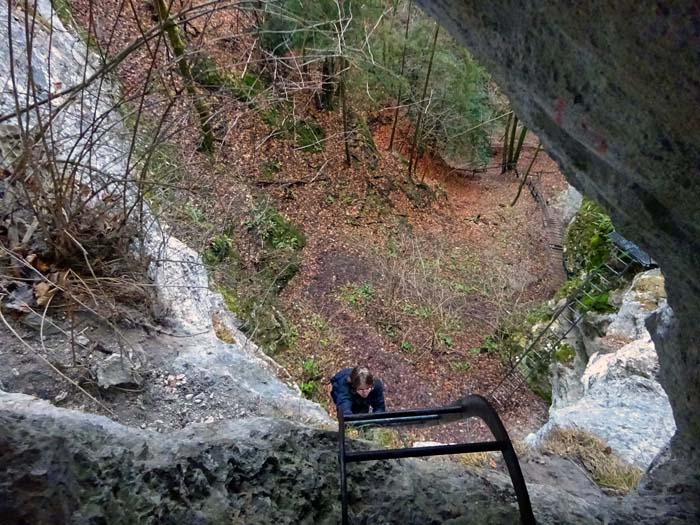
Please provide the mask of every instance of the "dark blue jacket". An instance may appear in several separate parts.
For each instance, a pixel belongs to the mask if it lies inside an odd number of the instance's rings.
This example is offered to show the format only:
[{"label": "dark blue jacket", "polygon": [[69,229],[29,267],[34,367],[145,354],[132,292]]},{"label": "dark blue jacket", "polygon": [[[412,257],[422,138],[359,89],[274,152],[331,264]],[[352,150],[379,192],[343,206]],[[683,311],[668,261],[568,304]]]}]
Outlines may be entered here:
[{"label": "dark blue jacket", "polygon": [[362,413],[368,413],[371,406],[373,413],[385,412],[385,405],[382,382],[375,378],[373,388],[369,395],[365,398],[352,391],[349,378],[352,368],[347,368],[340,371],[331,378],[332,389],[331,394],[334,402],[344,415],[348,415]]}]

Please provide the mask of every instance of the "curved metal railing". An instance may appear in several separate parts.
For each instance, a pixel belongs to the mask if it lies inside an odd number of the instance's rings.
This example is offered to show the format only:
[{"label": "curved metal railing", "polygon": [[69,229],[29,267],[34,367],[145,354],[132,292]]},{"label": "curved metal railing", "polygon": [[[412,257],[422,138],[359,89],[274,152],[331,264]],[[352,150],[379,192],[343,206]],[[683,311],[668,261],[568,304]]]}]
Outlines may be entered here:
[{"label": "curved metal railing", "polygon": [[[348,525],[347,464],[352,463],[369,461],[454,454],[498,451],[502,453],[511,478],[520,510],[521,522],[525,525],[536,524],[526,485],[518,460],[507,432],[497,413],[483,396],[471,395],[447,407],[345,416],[338,410],[339,434],[340,486],[342,510],[342,525]],[[347,452],[345,443],[346,427],[370,424],[380,426],[423,425],[432,425],[448,423],[465,419],[476,416],[485,422],[496,440],[490,441],[411,448],[371,450],[367,451]]]}]

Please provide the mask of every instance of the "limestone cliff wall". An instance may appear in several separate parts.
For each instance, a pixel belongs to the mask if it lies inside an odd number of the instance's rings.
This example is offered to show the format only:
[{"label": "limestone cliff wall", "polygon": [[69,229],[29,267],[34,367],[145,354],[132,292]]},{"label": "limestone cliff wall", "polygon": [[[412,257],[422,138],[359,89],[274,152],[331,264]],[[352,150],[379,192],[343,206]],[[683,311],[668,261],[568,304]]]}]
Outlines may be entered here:
[{"label": "limestone cliff wall", "polygon": [[[340,513],[336,434],[280,419],[252,418],[206,425],[194,425],[168,435],[125,427],[103,417],[58,408],[25,395],[0,393],[0,454],[3,462],[0,477],[0,522],[43,524],[63,523],[218,524],[338,524]],[[417,460],[405,460],[349,465],[350,523],[405,524],[516,524],[519,514],[509,479],[501,473],[474,473],[446,463]],[[620,517],[606,509],[552,487],[529,486],[538,524],[576,524],[605,523]]]},{"label": "limestone cliff wall", "polygon": [[658,309],[668,308],[665,297],[664,280],[659,269],[638,274],[630,285],[620,292],[618,308],[614,313],[598,314],[590,312],[576,331],[569,334],[567,344],[576,352],[571,362],[554,364],[552,371],[552,404],[547,424],[534,435],[527,438],[530,443],[535,444],[545,437],[553,427],[580,428],[596,435],[608,443],[614,452],[630,463],[645,470],[661,450],[668,445],[676,429],[667,395],[658,381],[659,364],[654,344],[644,324],[646,318]]},{"label": "limestone cliff wall", "polygon": [[[65,28],[47,0],[37,0],[33,34],[30,39],[25,28],[25,7],[33,14],[31,1],[26,7],[23,3],[0,5],[0,85],[0,116],[12,115],[28,101],[44,101],[52,95],[51,101],[23,114],[21,120],[15,116],[0,124],[5,132],[0,134],[0,166],[9,168],[23,147],[15,135],[21,129],[31,137],[43,125],[49,125],[45,139],[58,165],[78,166],[75,182],[96,190],[99,199],[125,199],[129,205],[136,197],[134,187],[125,175],[130,172],[127,163],[131,132],[125,128],[114,106],[118,91],[108,78],[87,85],[79,97],[54,95],[93,77],[100,64],[78,37]],[[175,340],[157,335],[141,343],[174,375],[185,374],[189,381],[202,385],[216,385],[216,398],[227,418],[241,411],[251,414],[287,417],[319,425],[328,425],[332,421],[320,406],[303,398],[295,384],[279,380],[285,373],[237,328],[237,321],[224,306],[221,296],[209,289],[206,271],[199,255],[171,235],[146,206],[140,220],[144,226],[143,239],[145,256],[153,261],[148,270],[157,294],[157,315],[177,336]],[[230,344],[216,338],[212,320],[215,316],[230,334]],[[130,339],[129,330],[123,329],[122,338]],[[48,174],[37,172],[37,179],[48,178]]]}]

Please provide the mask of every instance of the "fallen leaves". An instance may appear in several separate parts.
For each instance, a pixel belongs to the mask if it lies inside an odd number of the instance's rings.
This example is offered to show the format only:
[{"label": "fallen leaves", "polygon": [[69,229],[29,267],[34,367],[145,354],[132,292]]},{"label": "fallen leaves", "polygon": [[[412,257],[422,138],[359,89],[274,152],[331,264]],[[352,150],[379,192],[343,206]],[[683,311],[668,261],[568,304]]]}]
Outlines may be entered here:
[{"label": "fallen leaves", "polygon": [[36,301],[39,306],[44,306],[48,304],[54,296],[58,289],[54,287],[49,283],[43,281],[34,285],[34,293]]}]

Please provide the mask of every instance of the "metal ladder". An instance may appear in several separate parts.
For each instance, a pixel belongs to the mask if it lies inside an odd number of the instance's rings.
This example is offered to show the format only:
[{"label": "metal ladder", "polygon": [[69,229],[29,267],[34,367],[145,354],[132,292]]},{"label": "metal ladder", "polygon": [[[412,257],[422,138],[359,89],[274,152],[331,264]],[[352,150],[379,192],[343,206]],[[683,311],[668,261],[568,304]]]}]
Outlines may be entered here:
[{"label": "metal ladder", "polygon": [[[450,406],[419,410],[409,410],[371,414],[362,414],[345,416],[338,410],[339,431],[338,435],[342,521],[342,525],[348,525],[347,465],[351,463],[412,457],[423,457],[440,455],[497,451],[502,453],[512,481],[518,503],[522,524],[529,525],[536,523],[534,518],[527,488],[518,460],[507,432],[495,410],[483,396],[471,395]],[[352,452],[346,450],[346,427],[367,425],[386,426],[417,425],[431,425],[448,423],[465,419],[476,416],[486,423],[496,440],[490,441],[412,448],[386,449]]]},{"label": "metal ladder", "polygon": [[[504,409],[517,391],[527,385],[530,378],[548,364],[559,345],[582,320],[591,306],[585,303],[586,297],[594,302],[596,294],[603,294],[613,289],[617,281],[634,265],[640,265],[647,268],[655,266],[654,262],[647,254],[615,232],[611,232],[608,236],[611,248],[611,257],[589,273],[583,283],[569,296],[564,304],[554,312],[549,322],[512,364],[500,382],[487,394],[487,398],[500,409]],[[554,333],[553,328],[557,322],[565,326]]]}]

